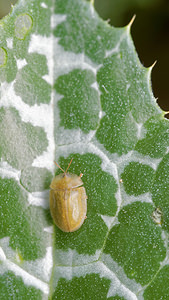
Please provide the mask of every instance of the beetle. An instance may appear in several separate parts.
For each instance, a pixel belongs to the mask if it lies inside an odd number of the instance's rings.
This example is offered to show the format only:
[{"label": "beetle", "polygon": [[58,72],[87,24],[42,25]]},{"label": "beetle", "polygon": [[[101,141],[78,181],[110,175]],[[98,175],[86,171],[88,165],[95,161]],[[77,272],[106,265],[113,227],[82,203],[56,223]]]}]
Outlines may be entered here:
[{"label": "beetle", "polygon": [[55,161],[55,163],[64,173],[56,176],[52,181],[50,187],[51,188],[50,193],[50,211],[55,224],[64,232],[73,232],[77,230],[81,227],[83,223],[86,218],[87,208],[87,197],[85,189],[83,186],[83,182],[81,178],[83,176],[82,172],[78,177],[76,174],[71,174],[67,173],[68,170],[72,162],[72,158],[65,172]]}]

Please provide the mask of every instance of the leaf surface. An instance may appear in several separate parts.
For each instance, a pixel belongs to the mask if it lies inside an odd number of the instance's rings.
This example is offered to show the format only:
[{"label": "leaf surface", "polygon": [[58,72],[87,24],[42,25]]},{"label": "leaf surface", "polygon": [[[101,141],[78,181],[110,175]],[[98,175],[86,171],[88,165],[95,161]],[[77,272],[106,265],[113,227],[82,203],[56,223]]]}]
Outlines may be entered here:
[{"label": "leaf surface", "polygon": [[[91,4],[82,0],[26,1],[20,0],[12,9],[10,14],[0,22],[0,81],[1,85],[0,114],[0,258],[1,265],[0,276],[0,290],[2,299],[103,299],[120,300],[151,299],[156,300],[169,298],[169,291],[167,283],[168,273],[168,257],[169,207],[168,203],[169,163],[168,147],[169,124],[156,102],[152,93],[150,80],[151,68],[144,68],[139,61],[130,34],[131,24],[123,28],[113,28],[99,18]],[[79,175],[83,173],[82,179],[87,195],[87,218],[79,230],[71,233],[64,233],[54,225],[49,208],[49,186],[54,175],[60,174],[61,170],[55,168],[54,159],[65,171],[72,157],[73,160],[68,172]]]}]

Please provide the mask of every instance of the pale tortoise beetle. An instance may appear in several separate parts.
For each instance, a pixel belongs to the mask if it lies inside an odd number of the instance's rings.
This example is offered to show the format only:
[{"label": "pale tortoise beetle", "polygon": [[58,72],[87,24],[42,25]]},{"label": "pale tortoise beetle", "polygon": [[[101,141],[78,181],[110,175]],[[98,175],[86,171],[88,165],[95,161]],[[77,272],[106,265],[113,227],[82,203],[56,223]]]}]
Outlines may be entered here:
[{"label": "pale tortoise beetle", "polygon": [[63,172],[63,174],[58,174],[52,181],[50,187],[51,188],[50,193],[50,211],[55,224],[64,232],[73,232],[77,230],[81,227],[83,223],[86,218],[87,208],[87,197],[85,189],[82,185],[83,185],[83,180],[82,182],[81,177],[83,176],[82,172],[78,177],[76,174],[71,174],[67,173],[68,170],[71,164],[73,159],[72,158],[65,172],[55,161],[55,163]]}]

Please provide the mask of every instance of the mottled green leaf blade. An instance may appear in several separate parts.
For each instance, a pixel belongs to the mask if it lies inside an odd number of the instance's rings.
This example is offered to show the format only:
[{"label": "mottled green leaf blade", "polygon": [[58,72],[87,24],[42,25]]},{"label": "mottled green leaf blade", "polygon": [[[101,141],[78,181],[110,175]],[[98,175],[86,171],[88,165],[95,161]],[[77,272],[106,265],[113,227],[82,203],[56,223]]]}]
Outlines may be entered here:
[{"label": "mottled green leaf blade", "polygon": [[[168,140],[169,124],[156,102],[151,90],[151,68],[143,67],[138,58],[130,34],[131,24],[123,28],[114,28],[99,18],[92,3],[83,0],[27,1],[20,0],[8,16],[1,21],[0,32],[0,159],[0,294],[3,299],[96,299],[128,300],[143,299],[169,299],[167,282],[168,270],[168,192]],[[64,232],[55,226],[50,214],[49,203],[49,191],[52,178],[63,172],[55,166],[54,161],[65,171],[73,157],[68,173],[83,175],[82,180],[87,196],[87,217],[81,227],[75,232]],[[77,206],[74,214],[78,214]]]}]

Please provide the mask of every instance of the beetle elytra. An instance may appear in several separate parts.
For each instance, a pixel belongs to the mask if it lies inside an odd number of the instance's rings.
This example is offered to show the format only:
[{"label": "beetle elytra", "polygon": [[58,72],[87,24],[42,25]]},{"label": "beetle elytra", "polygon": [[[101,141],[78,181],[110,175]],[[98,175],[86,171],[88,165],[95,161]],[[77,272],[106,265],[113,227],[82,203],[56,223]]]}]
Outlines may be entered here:
[{"label": "beetle elytra", "polygon": [[75,174],[71,174],[67,173],[68,170],[72,161],[72,158],[65,172],[55,161],[55,163],[64,173],[56,176],[52,181],[50,187],[51,188],[50,193],[50,211],[55,224],[64,232],[71,232],[75,231],[79,229],[83,223],[86,217],[87,209],[87,197],[85,189],[82,185],[83,185],[81,178],[83,174],[81,174],[78,176]]}]

